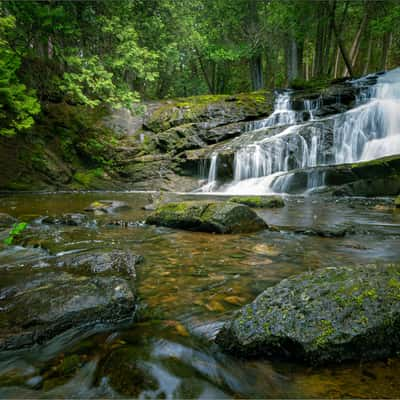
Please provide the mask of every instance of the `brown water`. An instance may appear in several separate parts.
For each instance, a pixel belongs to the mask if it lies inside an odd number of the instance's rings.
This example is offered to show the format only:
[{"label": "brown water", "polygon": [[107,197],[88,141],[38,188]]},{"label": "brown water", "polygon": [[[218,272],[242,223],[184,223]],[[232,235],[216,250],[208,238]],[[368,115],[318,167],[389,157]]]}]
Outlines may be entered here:
[{"label": "brown water", "polygon": [[[212,340],[222,323],[234,310],[254,299],[259,292],[290,275],[326,266],[400,261],[400,213],[364,200],[340,201],[310,198],[289,198],[286,208],[260,211],[260,215],[271,224],[283,227],[323,227],[352,223],[356,232],[343,238],[324,238],[281,231],[267,231],[244,235],[220,235],[197,233],[147,226],[141,223],[148,213],[141,208],[151,199],[148,193],[101,193],[6,196],[0,197],[0,212],[7,212],[23,220],[34,220],[39,216],[81,211],[92,201],[102,199],[124,200],[132,206],[131,210],[111,216],[95,217],[97,223],[86,227],[44,226],[38,228],[52,254],[40,249],[3,246],[0,250],[0,267],[19,265],[71,251],[84,251],[91,248],[115,248],[128,249],[144,256],[145,260],[138,268],[137,286],[140,298],[139,322],[117,328],[97,327],[89,331],[69,331],[43,346],[27,351],[0,355],[0,397],[11,397],[69,397],[216,398],[232,397],[257,398],[335,398],[339,397],[378,398],[400,397],[400,360],[396,358],[372,363],[348,363],[336,366],[313,368],[291,363],[266,360],[241,360],[221,352]],[[106,224],[120,220],[130,222],[127,227]]]}]

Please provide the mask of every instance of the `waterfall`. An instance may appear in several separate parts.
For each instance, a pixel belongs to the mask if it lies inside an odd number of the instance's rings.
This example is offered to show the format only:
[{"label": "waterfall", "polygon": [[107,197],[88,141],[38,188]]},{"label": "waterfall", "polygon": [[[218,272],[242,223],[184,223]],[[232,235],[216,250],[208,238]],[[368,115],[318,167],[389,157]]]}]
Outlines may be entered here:
[{"label": "waterfall", "polygon": [[213,153],[211,156],[210,161],[210,165],[208,175],[207,182],[200,190],[203,192],[212,192],[217,186],[217,174],[218,170],[217,169],[218,157],[218,153]]},{"label": "waterfall", "polygon": [[217,167],[218,153],[213,153],[211,157],[210,167],[208,177],[208,184],[215,182],[217,179]]},{"label": "waterfall", "polygon": [[[295,169],[364,161],[400,153],[400,67],[379,76],[374,86],[366,86],[365,78],[351,82],[357,93],[354,108],[343,113],[323,118],[318,118],[318,112],[323,106],[323,98],[307,99],[303,100],[303,110],[294,110],[289,91],[279,94],[276,100],[274,112],[266,119],[254,122],[251,126],[252,130],[266,129],[265,138],[243,146],[236,150],[234,156],[234,175],[232,184],[221,188],[225,192],[251,193],[267,193],[273,191],[284,192],[292,176],[287,173]],[[324,185],[324,177],[322,173],[312,172],[307,179],[307,188]],[[216,166],[216,155],[214,154],[210,165],[208,185],[211,181],[215,182]],[[268,137],[268,129],[282,126],[280,133]],[[296,109],[301,108],[298,99]],[[335,100],[340,103],[340,96]]]}]

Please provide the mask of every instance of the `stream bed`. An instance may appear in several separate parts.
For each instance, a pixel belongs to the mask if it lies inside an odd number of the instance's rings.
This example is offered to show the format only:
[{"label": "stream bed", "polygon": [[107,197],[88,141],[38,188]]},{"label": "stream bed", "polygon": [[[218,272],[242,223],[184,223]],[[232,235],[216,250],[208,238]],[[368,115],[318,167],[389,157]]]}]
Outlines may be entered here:
[{"label": "stream bed", "polygon": [[[48,245],[44,248],[0,245],[0,272],[17,271],[24,263],[43,262],[60,254],[107,248],[129,250],[144,257],[144,262],[137,266],[137,290],[140,301],[135,322],[115,327],[103,325],[68,331],[33,349],[0,353],[0,398],[118,398],[123,397],[164,398],[400,398],[400,358],[371,362],[355,362],[332,366],[312,367],[290,362],[266,360],[243,360],[222,352],[212,341],[221,325],[235,310],[250,302],[266,288],[293,274],[330,266],[396,262],[400,261],[400,212],[392,208],[390,199],[337,199],[318,197],[286,197],[286,208],[257,210],[258,214],[276,228],[246,235],[218,235],[147,226],[142,222],[148,214],[142,207],[151,202],[151,193],[93,192],[79,193],[4,195],[0,198],[0,211],[42,227]],[[132,208],[119,213],[90,217],[91,223],[85,226],[39,225],[39,217],[81,212],[94,200],[113,199],[127,202]],[[352,226],[344,237],[328,237],[307,233],[307,229],[322,231],[340,226]],[[7,279],[1,279],[0,290],[7,285]],[[8,233],[1,232],[1,243]]]}]

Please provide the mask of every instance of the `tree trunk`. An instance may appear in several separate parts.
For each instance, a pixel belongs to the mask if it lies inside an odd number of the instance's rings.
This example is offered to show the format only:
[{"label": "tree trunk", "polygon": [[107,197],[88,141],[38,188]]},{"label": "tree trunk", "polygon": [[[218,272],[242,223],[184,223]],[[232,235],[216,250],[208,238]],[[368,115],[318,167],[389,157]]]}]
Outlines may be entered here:
[{"label": "tree trunk", "polygon": [[[349,59],[350,57],[352,67],[354,70],[354,68],[358,54],[359,49],[362,35],[367,25],[368,21],[368,14],[365,12],[355,37],[349,54]],[[347,66],[343,71],[343,75],[345,76],[348,72]]]},{"label": "tree trunk", "polygon": [[330,12],[331,16],[331,20],[333,29],[336,39],[337,44],[346,66],[350,77],[353,77],[353,70],[352,66],[351,61],[347,53],[343,42],[335,20],[335,13],[336,1],[334,1],[333,8]]},{"label": "tree trunk", "polygon": [[211,94],[215,94],[213,90],[213,87],[212,82],[209,78],[207,72],[203,59],[198,49],[196,47],[195,50],[199,61],[200,67],[209,90]]},{"label": "tree trunk", "polygon": [[263,75],[262,60],[261,55],[255,55],[250,58],[250,72],[251,76],[252,88],[254,90],[259,90],[264,87]]},{"label": "tree trunk", "polygon": [[365,62],[364,64],[363,75],[366,75],[368,72],[371,59],[372,49],[372,35],[370,32],[368,42],[368,48]]},{"label": "tree trunk", "polygon": [[386,70],[388,66],[388,56],[392,40],[392,32],[386,32],[383,37],[382,57],[381,60],[381,70]]}]

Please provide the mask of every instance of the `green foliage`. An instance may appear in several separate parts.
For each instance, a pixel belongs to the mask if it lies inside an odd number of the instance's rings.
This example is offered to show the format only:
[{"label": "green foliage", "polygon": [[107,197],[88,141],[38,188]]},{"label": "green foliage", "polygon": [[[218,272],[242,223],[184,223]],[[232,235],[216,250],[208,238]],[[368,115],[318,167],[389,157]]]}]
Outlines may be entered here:
[{"label": "green foliage", "polygon": [[26,228],[28,224],[25,222],[21,222],[19,223],[15,223],[9,233],[7,238],[3,242],[7,245],[11,245],[16,237],[22,233]]},{"label": "green foliage", "polygon": [[4,17],[0,16],[0,127],[0,135],[9,136],[13,135],[18,131],[28,128],[34,123],[33,116],[40,111],[40,106],[32,90],[27,90],[26,86],[20,82],[17,76],[17,72],[20,66],[21,62],[20,58],[10,45],[7,37],[15,26],[15,18],[11,16]]}]

